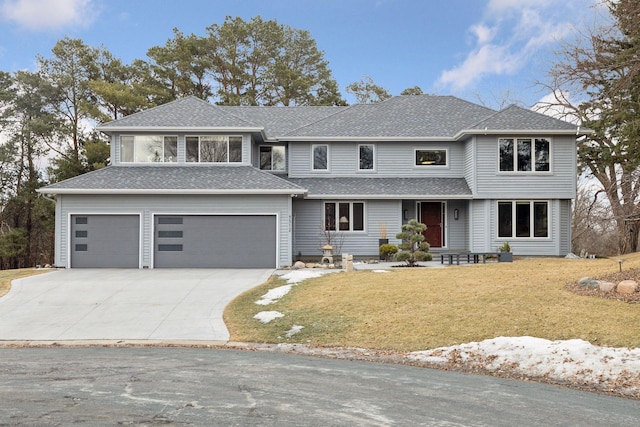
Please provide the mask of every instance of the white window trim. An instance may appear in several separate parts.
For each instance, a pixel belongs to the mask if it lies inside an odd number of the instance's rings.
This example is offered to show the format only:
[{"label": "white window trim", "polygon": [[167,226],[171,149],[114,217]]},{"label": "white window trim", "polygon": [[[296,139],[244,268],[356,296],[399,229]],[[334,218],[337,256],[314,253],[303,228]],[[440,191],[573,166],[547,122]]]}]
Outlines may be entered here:
[{"label": "white window trim", "polygon": [[[377,154],[376,145],[372,143],[364,143],[362,144],[357,144],[357,150],[356,154],[357,162],[356,168],[359,173],[371,173],[376,172],[377,166]],[[372,164],[372,169],[361,169],[360,166],[361,161],[360,160],[360,148],[364,146],[368,146],[372,148],[372,157],[373,155]]]},{"label": "white window trim", "polygon": [[[119,159],[119,163],[126,164],[159,164],[163,163],[170,164],[174,164],[178,162],[179,140],[178,135],[166,134],[124,134],[119,136],[118,141]],[[135,161],[136,155],[136,137],[143,137],[141,136],[158,137],[162,137],[162,151],[161,155],[162,161],[156,162],[139,162]],[[176,160],[172,162],[167,162],[164,160],[165,154],[165,137],[175,137],[177,142],[176,153]],[[133,161],[124,161],[122,158],[122,137],[133,137]]]},{"label": "white window trim", "polygon": [[[218,165],[229,164],[237,165],[239,164],[243,164],[244,160],[244,139],[242,135],[236,135],[230,134],[232,135],[186,135],[184,139],[185,143],[185,163],[196,164]],[[226,138],[227,148],[227,156],[225,162],[203,162],[200,160],[201,146],[201,137],[209,137],[211,136],[221,136]],[[238,162],[230,162],[229,159],[230,150],[229,147],[230,142],[228,138],[237,137],[241,139],[241,160]],[[191,162],[187,160],[187,151],[186,147],[187,143],[187,138],[198,138],[198,161]]]},{"label": "white window trim", "polygon": [[[276,173],[282,173],[287,172],[288,161],[287,160],[287,151],[285,145],[259,145],[258,150],[258,168],[264,171]],[[285,155],[284,160],[284,169],[273,169],[273,147],[280,147],[284,148]],[[271,169],[267,170],[261,168],[261,149],[264,147],[268,147],[271,151]]]},{"label": "white window trim", "polygon": [[[331,168],[330,161],[330,148],[329,144],[312,144],[311,147],[311,151],[310,156],[311,162],[310,167],[311,165],[311,171],[317,173],[329,173]],[[320,147],[323,146],[327,148],[326,153],[327,158],[326,160],[327,168],[325,169],[315,169],[314,166],[314,152],[316,147]]]},{"label": "white window trim", "polygon": [[[367,229],[366,212],[366,202],[356,200],[352,201],[338,200],[325,200],[322,205],[322,228],[324,232],[329,231],[333,232],[354,233],[360,233],[365,234]],[[350,217],[349,230],[339,230],[339,203],[349,203],[349,211]],[[363,230],[353,230],[353,203],[361,203],[363,206]],[[336,226],[336,230],[325,230],[326,218],[326,204],[333,203],[336,205],[335,209]]]},{"label": "white window trim", "polygon": [[[534,175],[536,176],[553,175],[553,148],[554,142],[552,137],[544,136],[523,136],[519,137],[507,136],[497,138],[497,164],[498,174],[503,175],[516,175],[520,176],[525,175]],[[514,162],[513,166],[514,170],[510,171],[500,171],[500,139],[512,139],[517,146],[517,140],[521,139],[531,139],[532,143],[532,167],[535,168],[535,139],[546,139],[549,143],[549,171],[517,171],[517,155],[516,148],[514,148]]]},{"label": "white window trim", "polygon": [[[441,148],[437,147],[415,147],[413,150],[413,156],[412,163],[414,168],[423,169],[438,169],[449,168],[450,162],[449,149],[445,147]],[[417,151],[445,151],[446,160],[445,165],[420,165],[416,164],[416,159]]]},{"label": "white window trim", "polygon": [[[536,241],[551,240],[551,221],[552,217],[551,210],[552,205],[550,200],[543,200],[527,199],[525,200],[497,200],[495,205],[496,207],[496,238],[501,240],[510,239],[519,241],[534,240]],[[517,219],[516,206],[517,203],[523,203],[527,201],[530,205],[530,231],[531,235],[528,237],[516,237],[516,223]],[[535,218],[533,214],[534,210],[534,203],[539,203],[543,202],[547,203],[547,236],[543,237],[534,237],[535,227]],[[512,230],[511,237],[499,236],[500,219],[499,214],[499,203],[512,203]]]}]

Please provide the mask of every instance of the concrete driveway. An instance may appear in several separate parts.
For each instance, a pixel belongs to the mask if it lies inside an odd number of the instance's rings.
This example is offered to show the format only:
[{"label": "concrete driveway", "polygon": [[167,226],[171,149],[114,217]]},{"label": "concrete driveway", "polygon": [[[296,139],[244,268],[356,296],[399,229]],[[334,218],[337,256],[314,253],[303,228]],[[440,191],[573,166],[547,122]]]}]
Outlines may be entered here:
[{"label": "concrete driveway", "polygon": [[9,293],[0,300],[0,340],[42,340],[46,341],[81,340],[188,340],[229,341],[229,333],[222,319],[223,308],[237,295],[266,281],[274,270],[234,269],[163,269],[144,270],[122,269],[72,269],[54,271],[46,274],[15,280]]}]

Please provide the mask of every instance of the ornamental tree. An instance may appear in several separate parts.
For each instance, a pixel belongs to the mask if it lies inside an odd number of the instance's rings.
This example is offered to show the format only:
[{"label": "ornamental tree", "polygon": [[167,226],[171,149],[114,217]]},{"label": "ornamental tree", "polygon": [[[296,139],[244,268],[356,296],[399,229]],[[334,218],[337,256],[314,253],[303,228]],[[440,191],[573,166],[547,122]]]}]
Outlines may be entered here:
[{"label": "ornamental tree", "polygon": [[432,260],[432,256],[429,252],[430,246],[425,240],[425,238],[422,233],[427,229],[426,225],[414,219],[410,219],[407,223],[402,225],[402,232],[397,234],[396,238],[402,240],[402,243],[397,246],[400,250],[396,256],[397,260],[406,262],[409,267],[414,267],[418,261],[428,261]]}]

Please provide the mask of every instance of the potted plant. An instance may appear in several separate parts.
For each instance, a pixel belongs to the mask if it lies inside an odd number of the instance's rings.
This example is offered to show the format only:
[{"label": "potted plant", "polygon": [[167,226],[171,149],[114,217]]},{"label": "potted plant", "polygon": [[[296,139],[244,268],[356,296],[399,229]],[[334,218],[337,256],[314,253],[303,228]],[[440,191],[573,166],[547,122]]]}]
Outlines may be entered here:
[{"label": "potted plant", "polygon": [[509,243],[508,242],[504,242],[498,249],[499,253],[499,257],[498,261],[501,262],[512,262],[513,260],[513,255],[511,252],[511,248]]}]

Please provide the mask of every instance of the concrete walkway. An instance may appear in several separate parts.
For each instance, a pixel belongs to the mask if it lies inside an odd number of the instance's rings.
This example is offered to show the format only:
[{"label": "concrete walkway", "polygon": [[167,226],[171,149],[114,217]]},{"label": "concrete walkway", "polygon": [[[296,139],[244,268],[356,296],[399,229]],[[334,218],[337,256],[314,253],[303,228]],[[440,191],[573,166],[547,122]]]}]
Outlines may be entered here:
[{"label": "concrete walkway", "polygon": [[144,270],[122,269],[75,269],[55,271],[14,281],[10,292],[0,300],[0,341],[33,340],[53,341],[82,340],[183,340],[229,341],[229,333],[222,319],[223,308],[239,294],[266,281],[274,270],[204,269],[162,269]]}]

